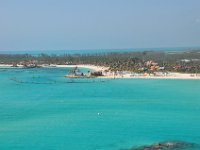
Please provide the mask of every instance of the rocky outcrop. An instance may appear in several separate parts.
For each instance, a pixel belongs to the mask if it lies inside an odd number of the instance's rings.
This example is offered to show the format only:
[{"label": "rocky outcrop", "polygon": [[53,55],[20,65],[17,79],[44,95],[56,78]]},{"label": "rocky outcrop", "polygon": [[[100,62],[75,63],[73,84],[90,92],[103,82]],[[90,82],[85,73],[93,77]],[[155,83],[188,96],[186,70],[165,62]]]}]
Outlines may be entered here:
[{"label": "rocky outcrop", "polygon": [[163,142],[151,145],[148,145],[135,148],[127,149],[130,150],[182,150],[182,149],[194,147],[194,144],[193,143],[189,143],[180,141],[171,141],[167,142]]}]

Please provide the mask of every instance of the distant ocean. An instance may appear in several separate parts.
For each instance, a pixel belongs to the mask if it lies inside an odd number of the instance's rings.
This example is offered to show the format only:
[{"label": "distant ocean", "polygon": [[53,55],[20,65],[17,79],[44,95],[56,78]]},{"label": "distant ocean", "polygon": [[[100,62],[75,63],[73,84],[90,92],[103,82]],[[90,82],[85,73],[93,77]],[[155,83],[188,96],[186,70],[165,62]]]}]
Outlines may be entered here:
[{"label": "distant ocean", "polygon": [[[63,77],[70,69],[64,68],[11,69],[6,69],[0,68],[0,150],[117,150],[124,149],[152,144],[164,141],[184,141],[200,145],[200,80],[175,80],[145,79],[67,79]],[[199,150],[199,147],[194,147],[183,150]]]},{"label": "distant ocean", "polygon": [[127,52],[134,52],[151,51],[156,51],[173,52],[182,52],[192,50],[199,50],[200,48],[200,47],[178,47],[174,48],[141,48],[123,49],[107,49],[87,50],[49,50],[51,51],[43,50],[35,50],[29,51],[31,50],[21,51],[15,51],[17,50],[9,51],[5,51],[1,50],[0,53],[1,54],[28,54],[32,55],[37,56],[41,54],[55,55],[72,54],[104,54],[116,52],[120,53]]}]

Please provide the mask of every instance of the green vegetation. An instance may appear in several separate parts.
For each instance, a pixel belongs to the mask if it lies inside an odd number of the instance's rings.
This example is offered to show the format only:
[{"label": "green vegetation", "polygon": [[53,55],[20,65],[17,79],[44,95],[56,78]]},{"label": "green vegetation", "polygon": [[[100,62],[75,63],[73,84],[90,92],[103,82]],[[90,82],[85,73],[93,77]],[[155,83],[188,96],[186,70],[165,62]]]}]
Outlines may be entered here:
[{"label": "green vegetation", "polygon": [[25,65],[30,64],[35,64],[39,65],[44,64],[54,64],[63,65],[70,64],[89,64],[109,67],[111,71],[126,71],[143,72],[152,73],[155,71],[174,71],[181,72],[196,73],[200,73],[200,50],[193,51],[170,53],[154,51],[136,52],[115,53],[99,54],[92,55],[90,54],[85,54],[81,55],[77,54],[71,55],[66,54],[61,56],[55,55],[51,55],[43,54],[36,56],[26,54],[22,55],[22,54],[18,55],[0,54],[0,64],[13,64],[14,66],[17,64]]}]

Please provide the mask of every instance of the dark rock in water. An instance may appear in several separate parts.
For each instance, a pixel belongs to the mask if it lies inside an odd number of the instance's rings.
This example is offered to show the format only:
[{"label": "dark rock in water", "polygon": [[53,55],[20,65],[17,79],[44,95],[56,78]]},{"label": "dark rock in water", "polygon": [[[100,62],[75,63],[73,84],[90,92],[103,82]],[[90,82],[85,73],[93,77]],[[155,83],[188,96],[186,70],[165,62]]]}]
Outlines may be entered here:
[{"label": "dark rock in water", "polygon": [[194,146],[194,144],[185,142],[177,141],[170,141],[168,142],[163,142],[151,145],[144,146],[136,148],[132,148],[128,150],[179,150],[187,148],[190,148]]}]

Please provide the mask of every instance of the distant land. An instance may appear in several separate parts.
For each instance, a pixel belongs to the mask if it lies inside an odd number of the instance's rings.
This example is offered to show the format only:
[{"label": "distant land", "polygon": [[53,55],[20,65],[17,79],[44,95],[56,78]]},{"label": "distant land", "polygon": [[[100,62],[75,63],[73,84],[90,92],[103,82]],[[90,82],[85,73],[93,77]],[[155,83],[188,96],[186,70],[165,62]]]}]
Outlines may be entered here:
[{"label": "distant land", "polygon": [[[136,73],[146,73],[150,74],[159,71],[166,73],[167,72],[195,73],[200,73],[200,49],[185,49],[187,48],[179,50],[175,49],[165,49],[149,50],[151,49],[145,50],[132,50],[134,49],[126,50],[106,50],[98,51],[94,50],[82,51],[62,51],[62,53],[53,54],[54,50],[52,53],[45,53],[41,51],[37,53],[21,54],[15,52],[8,54],[0,54],[0,64],[8,64],[14,66],[12,67],[17,67],[18,65],[35,67],[39,67],[43,65],[77,65],[92,65],[105,67],[109,68],[108,70],[113,72],[126,71],[130,71]],[[79,54],[78,52],[83,52]]]}]

